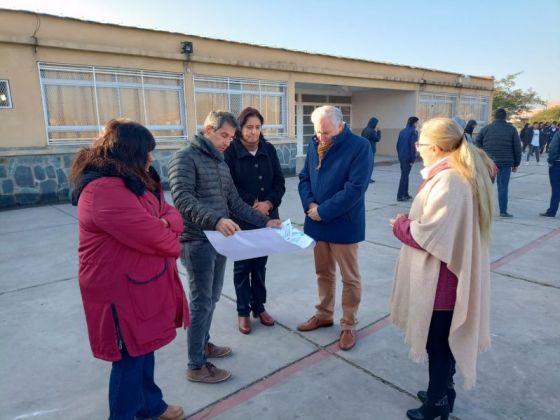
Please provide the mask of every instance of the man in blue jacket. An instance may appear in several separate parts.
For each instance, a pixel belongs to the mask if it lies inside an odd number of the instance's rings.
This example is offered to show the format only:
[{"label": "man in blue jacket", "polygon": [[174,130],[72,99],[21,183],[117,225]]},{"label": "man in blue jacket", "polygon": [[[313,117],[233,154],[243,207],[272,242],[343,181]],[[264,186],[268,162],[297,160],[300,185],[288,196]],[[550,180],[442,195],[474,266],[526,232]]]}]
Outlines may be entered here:
[{"label": "man in blue jacket", "polygon": [[417,128],[418,118],[412,115],[408,120],[405,128],[400,131],[396,147],[399,161],[400,163],[401,175],[397,195],[397,201],[407,201],[413,199],[409,194],[409,177],[413,163],[415,162],[417,153],[415,144],[418,139],[418,135]]},{"label": "man in blue jacket", "polygon": [[361,279],[358,266],[358,242],[365,240],[365,193],[368,187],[373,165],[371,148],[367,140],[352,133],[343,121],[340,109],[330,106],[322,106],[314,111],[311,117],[316,134],[310,142],[304,167],[299,176],[299,193],[306,216],[304,227],[304,232],[316,241],[314,252],[319,298],[315,314],[306,322],[298,326],[298,331],[311,331],[318,328],[333,326],[336,279],[336,263],[340,269],[343,282],[341,332],[339,345],[342,350],[349,350],[355,345],[356,337],[357,312],[361,298]]}]

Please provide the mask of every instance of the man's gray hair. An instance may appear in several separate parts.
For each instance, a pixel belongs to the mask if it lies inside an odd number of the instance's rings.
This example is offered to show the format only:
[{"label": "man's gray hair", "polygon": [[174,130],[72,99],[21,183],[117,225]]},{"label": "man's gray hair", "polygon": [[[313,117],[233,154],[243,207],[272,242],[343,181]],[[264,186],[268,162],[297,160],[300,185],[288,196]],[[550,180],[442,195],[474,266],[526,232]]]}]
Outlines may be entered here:
[{"label": "man's gray hair", "polygon": [[211,111],[206,118],[204,122],[203,127],[212,126],[214,130],[218,130],[223,127],[224,124],[230,125],[237,130],[238,126],[237,120],[233,114],[226,111],[219,110],[215,111]]},{"label": "man's gray hair", "polygon": [[311,121],[315,124],[319,123],[322,118],[325,117],[329,118],[333,125],[338,126],[343,122],[343,117],[342,113],[340,109],[336,107],[328,105],[326,105],[315,109],[311,115]]}]

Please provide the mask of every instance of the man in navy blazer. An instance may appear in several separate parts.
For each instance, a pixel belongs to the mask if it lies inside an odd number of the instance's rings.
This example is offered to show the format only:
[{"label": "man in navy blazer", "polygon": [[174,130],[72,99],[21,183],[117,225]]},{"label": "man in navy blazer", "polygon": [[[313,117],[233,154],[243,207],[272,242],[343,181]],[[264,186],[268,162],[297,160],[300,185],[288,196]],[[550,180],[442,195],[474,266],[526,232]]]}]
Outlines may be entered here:
[{"label": "man in navy blazer", "polygon": [[341,110],[332,106],[323,106],[315,109],[311,117],[316,134],[309,144],[304,168],[299,175],[299,193],[306,216],[304,227],[304,232],[315,240],[314,256],[320,302],[315,306],[316,312],[308,321],[298,326],[298,331],[309,331],[333,325],[336,278],[336,263],[340,269],[343,282],[341,332],[339,345],[342,350],[349,350],[355,345],[356,337],[357,312],[361,298],[361,279],[358,266],[358,243],[365,239],[365,197],[373,167],[373,157],[369,141],[352,133],[343,120]]}]

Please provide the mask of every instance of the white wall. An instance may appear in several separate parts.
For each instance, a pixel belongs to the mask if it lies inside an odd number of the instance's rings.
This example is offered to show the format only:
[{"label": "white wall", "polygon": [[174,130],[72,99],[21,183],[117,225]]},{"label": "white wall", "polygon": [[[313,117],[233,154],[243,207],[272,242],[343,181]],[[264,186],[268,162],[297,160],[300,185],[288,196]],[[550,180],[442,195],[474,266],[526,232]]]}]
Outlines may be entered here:
[{"label": "white wall", "polygon": [[399,131],[405,127],[407,119],[415,114],[416,108],[417,92],[410,92],[382,90],[370,90],[372,91],[357,92],[352,95],[352,130],[359,135],[367,123],[372,116],[379,118],[379,126],[382,132],[382,139],[377,145],[377,153],[385,155],[396,155],[395,149]]}]

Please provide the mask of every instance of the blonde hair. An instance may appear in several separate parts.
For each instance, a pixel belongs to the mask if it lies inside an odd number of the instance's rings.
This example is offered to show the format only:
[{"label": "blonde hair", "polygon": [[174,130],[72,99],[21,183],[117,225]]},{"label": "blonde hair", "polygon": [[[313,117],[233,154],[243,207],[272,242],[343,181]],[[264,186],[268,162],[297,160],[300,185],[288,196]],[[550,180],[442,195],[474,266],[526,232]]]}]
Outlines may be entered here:
[{"label": "blonde hair", "polygon": [[455,169],[472,186],[475,200],[478,207],[479,221],[479,227],[482,239],[487,242],[490,240],[490,229],[492,221],[494,204],[494,193],[490,174],[493,170],[491,161],[482,150],[471,144],[464,138],[463,131],[454,121],[448,118],[433,118],[423,124],[420,135],[430,139],[430,143],[436,145],[443,151],[449,154],[451,167]]}]

